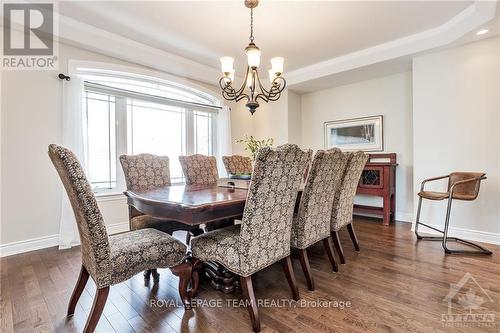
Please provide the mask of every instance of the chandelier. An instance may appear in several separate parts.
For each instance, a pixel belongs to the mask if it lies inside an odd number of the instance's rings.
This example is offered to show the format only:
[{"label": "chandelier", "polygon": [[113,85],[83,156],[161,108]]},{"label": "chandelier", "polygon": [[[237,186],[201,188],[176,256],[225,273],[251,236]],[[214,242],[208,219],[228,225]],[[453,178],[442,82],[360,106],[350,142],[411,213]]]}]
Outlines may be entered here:
[{"label": "chandelier", "polygon": [[258,4],[258,0],[245,0],[245,6],[250,9],[250,43],[245,49],[248,64],[244,80],[240,88],[236,90],[233,86],[235,73],[234,66],[234,58],[230,57],[224,57],[220,58],[223,75],[219,80],[219,84],[222,90],[222,94],[225,99],[238,102],[243,99],[247,101],[246,106],[249,110],[252,115],[259,106],[259,99],[266,102],[279,100],[281,93],[285,88],[286,84],[286,80],[282,77],[284,58],[280,57],[271,58],[271,68],[269,71],[270,88],[267,90],[261,82],[258,70],[260,63],[261,52],[254,42],[253,29],[253,10]]}]

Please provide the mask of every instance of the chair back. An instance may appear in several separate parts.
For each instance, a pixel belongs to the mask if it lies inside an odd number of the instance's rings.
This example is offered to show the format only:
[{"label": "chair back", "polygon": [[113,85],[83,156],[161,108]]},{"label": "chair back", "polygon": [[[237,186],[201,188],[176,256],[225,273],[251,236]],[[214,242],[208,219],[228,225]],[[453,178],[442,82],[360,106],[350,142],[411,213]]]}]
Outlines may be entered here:
[{"label": "chair back", "polygon": [[304,170],[310,161],[312,150],[303,151],[297,145],[287,144],[276,148],[265,147],[260,149],[257,155],[243,215],[240,235],[239,250],[242,270],[247,272],[259,270],[289,255],[292,221],[294,209]]},{"label": "chair back", "polygon": [[456,185],[454,189],[453,196],[454,199],[467,200],[474,200],[478,197],[481,181],[479,178],[485,177],[486,173],[478,172],[452,172],[449,177],[448,187],[448,191],[450,191],[452,186],[457,182],[460,181],[476,178],[479,180]]},{"label": "chair back", "polygon": [[335,196],[332,208],[331,221],[331,228],[333,231],[337,231],[352,222],[353,212],[354,198],[362,172],[368,160],[368,154],[359,151],[352,153],[344,153],[348,160],[346,166],[341,184]]},{"label": "chair back", "polygon": [[[159,187],[171,185],[169,166],[169,158],[166,156],[160,156],[144,153],[145,154],[129,155],[121,155],[119,158],[123,170],[127,188],[127,190],[136,191],[148,191]],[[130,219],[137,216],[144,215],[133,207],[129,205],[129,217]]]},{"label": "chair back", "polygon": [[58,173],[66,191],[73,209],[79,233],[81,244],[82,262],[85,267],[93,278],[98,287],[111,285],[111,275],[110,248],[107,234],[104,222],[91,187],[79,162],[75,155],[68,149],[58,145],[52,144],[48,148],[48,153]]},{"label": "chair back", "polygon": [[304,190],[301,198],[297,216],[294,220],[292,231],[292,239],[291,243],[294,248],[304,249],[330,235],[330,217],[334,198],[340,185],[347,162],[347,157],[338,149],[332,149],[328,151],[319,150],[314,156],[309,172]]},{"label": "chair back", "polygon": [[185,177],[187,185],[212,185],[216,184],[219,178],[217,168],[216,158],[213,156],[209,156],[198,154],[187,156],[179,156],[179,160]]},{"label": "chair back", "polygon": [[249,157],[238,155],[234,155],[230,156],[223,156],[222,159],[226,170],[229,175],[244,174],[251,174],[253,170],[252,163],[251,159]]}]

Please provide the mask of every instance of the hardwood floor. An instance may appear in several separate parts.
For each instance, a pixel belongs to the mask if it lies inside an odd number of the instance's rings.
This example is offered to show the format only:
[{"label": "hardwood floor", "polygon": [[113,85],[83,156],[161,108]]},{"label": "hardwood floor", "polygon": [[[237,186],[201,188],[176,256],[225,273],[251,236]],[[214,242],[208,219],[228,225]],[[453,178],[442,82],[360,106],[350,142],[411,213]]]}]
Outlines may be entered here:
[{"label": "hardwood floor", "polygon": [[[383,227],[379,219],[357,218],[354,224],[362,252],[354,252],[347,230],[342,230],[340,234],[347,264],[339,266],[339,272],[334,274],[321,242],[312,247],[308,253],[316,290],[309,293],[298,258],[294,258],[293,263],[302,302],[288,307],[282,300],[291,300],[290,291],[280,263],[256,274],[253,282],[257,299],[283,307],[259,307],[263,332],[389,332],[393,331],[432,332],[500,332],[500,246],[486,245],[495,253],[491,256],[445,256],[439,242],[417,242],[409,224],[404,223]],[[0,332],[82,332],[96,288],[90,278],[76,307],[74,318],[66,319],[67,306],[80,269],[80,248],[62,251],[52,248],[0,259],[1,271]],[[96,332],[251,332],[251,325],[246,308],[228,306],[228,302],[240,306],[241,291],[228,295],[213,290],[207,282],[203,282],[197,299],[200,305],[191,311],[184,311],[176,289],[178,279],[167,270],[162,269],[159,284],[145,283],[141,273],[128,281],[112,287]],[[448,313],[448,304],[444,299],[450,290],[450,284],[457,284],[468,271],[487,294],[470,280],[465,285],[463,294],[469,289],[477,295],[459,299],[460,293],[452,301],[453,313],[468,313],[462,305],[482,305],[484,309],[473,309],[471,313],[486,313],[495,316],[494,327],[476,327],[477,323],[467,322],[455,327],[443,327],[442,315]],[[308,302],[323,302],[348,301],[352,306],[343,308],[304,306]],[[177,302],[177,307],[169,306],[168,302]],[[157,301],[155,306],[150,306],[150,300]]]}]

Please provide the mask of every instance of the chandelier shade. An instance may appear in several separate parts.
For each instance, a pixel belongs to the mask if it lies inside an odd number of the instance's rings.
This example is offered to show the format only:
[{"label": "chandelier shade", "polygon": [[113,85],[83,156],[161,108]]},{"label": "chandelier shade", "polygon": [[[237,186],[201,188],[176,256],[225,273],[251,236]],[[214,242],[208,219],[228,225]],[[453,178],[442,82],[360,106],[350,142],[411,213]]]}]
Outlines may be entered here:
[{"label": "chandelier shade", "polygon": [[247,68],[243,83],[237,90],[233,86],[235,76],[234,63],[234,58],[225,56],[220,58],[221,68],[223,75],[219,80],[219,85],[222,90],[222,95],[224,99],[237,102],[243,100],[247,101],[246,106],[252,115],[259,106],[259,99],[267,103],[278,100],[286,86],[286,81],[282,76],[284,68],[284,57],[275,57],[271,59],[271,68],[268,72],[271,85],[269,89],[264,88],[259,75],[258,69],[261,64],[261,51],[254,42],[253,29],[253,10],[258,4],[258,0],[245,0],[245,6],[250,8],[250,42],[245,49],[247,57]]}]

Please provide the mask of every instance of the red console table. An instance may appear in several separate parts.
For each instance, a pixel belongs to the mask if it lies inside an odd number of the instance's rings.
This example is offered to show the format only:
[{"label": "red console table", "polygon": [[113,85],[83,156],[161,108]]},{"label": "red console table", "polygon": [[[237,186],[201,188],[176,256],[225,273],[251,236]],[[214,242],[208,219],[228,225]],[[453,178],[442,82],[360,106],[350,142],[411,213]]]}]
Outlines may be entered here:
[{"label": "red console table", "polygon": [[395,221],[395,186],[396,182],[395,173],[397,164],[395,153],[382,154],[369,154],[369,158],[361,176],[356,193],[365,195],[378,196],[383,198],[383,207],[378,207],[362,205],[354,205],[354,213],[364,213],[382,215],[384,225],[389,225],[391,221]]}]

